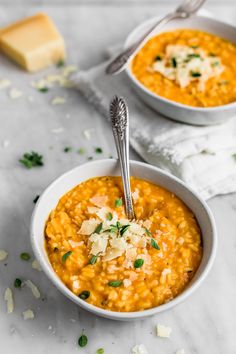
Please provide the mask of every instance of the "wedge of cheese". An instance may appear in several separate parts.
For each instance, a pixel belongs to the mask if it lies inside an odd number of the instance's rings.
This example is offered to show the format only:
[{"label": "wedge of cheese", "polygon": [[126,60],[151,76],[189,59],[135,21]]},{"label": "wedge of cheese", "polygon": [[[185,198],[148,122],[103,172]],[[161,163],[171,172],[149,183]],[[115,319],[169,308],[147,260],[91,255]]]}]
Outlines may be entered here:
[{"label": "wedge of cheese", "polygon": [[48,66],[59,62],[65,60],[65,49],[64,40],[57,30],[51,19],[46,15],[41,13],[19,21],[5,28],[0,30],[0,48],[6,55],[25,69],[30,72],[36,72]]}]

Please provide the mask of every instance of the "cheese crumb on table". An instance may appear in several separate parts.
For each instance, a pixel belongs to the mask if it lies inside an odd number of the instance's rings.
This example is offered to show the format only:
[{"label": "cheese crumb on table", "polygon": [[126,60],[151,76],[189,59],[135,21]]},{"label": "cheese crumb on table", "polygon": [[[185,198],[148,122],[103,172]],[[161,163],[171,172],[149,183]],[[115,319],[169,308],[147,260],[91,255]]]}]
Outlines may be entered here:
[{"label": "cheese crumb on table", "polygon": [[7,79],[1,79],[0,82],[0,89],[3,89],[9,87],[11,85],[11,81]]},{"label": "cheese crumb on table", "polygon": [[12,88],[9,92],[9,95],[11,99],[16,99],[22,97],[23,95],[22,91],[20,91],[20,90],[16,88]]},{"label": "cheese crumb on table", "polygon": [[141,344],[134,346],[132,349],[132,353],[135,354],[148,354],[148,352],[146,348],[143,344]]},{"label": "cheese crumb on table", "polygon": [[58,96],[54,98],[53,98],[51,102],[52,105],[60,105],[65,103],[66,101],[66,99],[64,97]]},{"label": "cheese crumb on table", "polygon": [[13,312],[14,310],[14,303],[12,290],[9,288],[8,287],[5,291],[4,295],[4,299],[7,303],[7,313],[9,314]]},{"label": "cheese crumb on table", "polygon": [[172,331],[171,327],[169,327],[162,325],[158,324],[156,327],[157,331],[157,336],[160,337],[165,338],[169,338]]},{"label": "cheese crumb on table", "polygon": [[24,285],[25,285],[31,290],[34,297],[36,298],[40,298],[40,296],[41,296],[39,291],[36,285],[30,280],[26,280],[25,282],[24,280]]},{"label": "cheese crumb on table", "polygon": [[35,72],[44,68],[52,64],[56,64],[60,61],[65,59],[65,49],[64,40],[57,30],[51,19],[46,14],[40,13],[30,17],[26,18],[15,23],[0,31],[0,48],[7,56],[25,69],[30,72]]},{"label": "cheese crumb on table", "polygon": [[34,312],[30,309],[27,310],[22,313],[23,317],[24,320],[33,319],[34,319],[35,315],[34,317]]},{"label": "cheese crumb on table", "polygon": [[8,254],[5,250],[1,249],[0,250],[0,261],[2,261],[6,259],[8,255]]},{"label": "cheese crumb on table", "polygon": [[32,263],[32,268],[39,271],[42,271],[42,269],[39,263],[35,258],[34,261]]},{"label": "cheese crumb on table", "polygon": [[176,351],[176,354],[185,354],[185,350],[184,349],[180,349]]}]

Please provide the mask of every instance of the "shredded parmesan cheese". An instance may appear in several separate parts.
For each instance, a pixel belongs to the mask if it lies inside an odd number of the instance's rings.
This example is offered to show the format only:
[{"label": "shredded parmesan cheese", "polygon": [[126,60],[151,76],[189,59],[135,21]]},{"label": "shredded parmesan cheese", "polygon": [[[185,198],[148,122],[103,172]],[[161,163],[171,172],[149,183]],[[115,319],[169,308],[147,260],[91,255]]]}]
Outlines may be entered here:
[{"label": "shredded parmesan cheese", "polygon": [[141,344],[134,346],[132,349],[132,353],[135,354],[148,354],[148,352],[146,348],[143,344]]},{"label": "shredded parmesan cheese", "polygon": [[65,103],[66,101],[67,100],[63,97],[59,96],[55,97],[54,97],[51,102],[52,105],[61,105]]},{"label": "shredded parmesan cheese", "polygon": [[30,280],[26,280],[25,282],[24,280],[24,284],[30,289],[32,293],[35,298],[40,298],[40,296],[41,296],[39,291],[36,285]]},{"label": "shredded parmesan cheese", "polygon": [[35,258],[34,261],[32,263],[32,268],[39,271],[42,271],[42,269],[39,263]]},{"label": "shredded parmesan cheese", "polygon": [[171,327],[169,327],[162,325],[158,324],[156,327],[157,331],[157,336],[160,337],[165,338],[169,338],[172,331]]},{"label": "shredded parmesan cheese", "polygon": [[1,79],[0,82],[0,89],[3,89],[9,87],[11,85],[11,81],[7,79]]},{"label": "shredded parmesan cheese", "polygon": [[24,320],[33,319],[34,319],[35,315],[34,317],[34,312],[30,309],[27,310],[22,313],[23,317]]},{"label": "shredded parmesan cheese", "polygon": [[8,287],[5,291],[4,295],[4,299],[7,303],[7,313],[9,314],[13,312],[14,310],[14,303],[12,290],[9,288]]},{"label": "shredded parmesan cheese", "polygon": [[8,254],[5,250],[1,249],[0,250],[0,261],[2,261],[6,259],[8,255]]},{"label": "shredded parmesan cheese", "polygon": [[20,89],[13,88],[9,91],[9,95],[11,99],[15,99],[19,98],[23,95],[22,91],[18,90]]},{"label": "shredded parmesan cheese", "polygon": [[180,349],[176,351],[176,354],[185,354],[185,350],[184,349]]}]

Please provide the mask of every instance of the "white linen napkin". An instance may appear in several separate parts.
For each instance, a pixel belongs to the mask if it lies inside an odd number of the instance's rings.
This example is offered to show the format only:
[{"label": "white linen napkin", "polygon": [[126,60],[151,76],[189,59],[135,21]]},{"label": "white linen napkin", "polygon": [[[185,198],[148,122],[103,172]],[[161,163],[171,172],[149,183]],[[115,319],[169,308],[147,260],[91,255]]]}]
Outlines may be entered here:
[{"label": "white linen napkin", "polygon": [[[115,94],[123,96],[128,104],[130,115],[130,141],[132,146],[143,159],[149,163],[168,171],[183,180],[201,194],[205,200],[219,194],[226,194],[236,191],[236,159],[234,155],[236,152],[236,117],[222,125],[203,127],[187,125],[170,120],[155,112],[146,106],[136,95],[133,91],[127,78],[125,72],[115,76],[108,76],[103,73],[108,61],[103,63],[86,71],[80,71],[73,76],[72,79],[78,89],[95,108],[98,111],[104,116],[108,118],[108,109],[110,100]],[[110,57],[118,53],[121,48],[117,45],[107,50],[107,53]]]}]

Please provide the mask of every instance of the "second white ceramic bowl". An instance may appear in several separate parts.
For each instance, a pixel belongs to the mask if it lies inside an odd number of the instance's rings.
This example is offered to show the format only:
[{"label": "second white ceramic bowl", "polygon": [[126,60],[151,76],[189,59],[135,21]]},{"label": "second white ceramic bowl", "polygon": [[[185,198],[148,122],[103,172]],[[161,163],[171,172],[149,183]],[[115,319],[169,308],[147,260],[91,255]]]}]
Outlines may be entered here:
[{"label": "second white ceramic bowl", "polygon": [[[139,82],[133,74],[131,69],[131,65],[129,65],[126,70],[127,75],[130,80],[131,84],[138,95],[144,102],[165,116],[175,120],[189,124],[198,125],[211,125],[223,123],[225,122],[236,114],[236,102],[221,106],[205,108],[188,106],[180,103],[169,100],[152,92]],[[236,33],[236,27],[235,27],[212,18],[198,15],[184,20],[173,20],[160,31],[157,30],[154,35],[162,32],[176,30],[174,29],[185,28],[196,29],[208,32],[224,38],[234,43],[235,43]],[[138,26],[128,37],[125,43],[125,48],[136,41],[143,34],[154,25],[158,18],[153,18]]]},{"label": "second white ceramic bowl", "polygon": [[177,195],[192,210],[196,217],[201,228],[203,244],[203,257],[200,265],[193,279],[186,289],[178,296],[166,304],[143,311],[135,312],[113,312],[99,308],[84,301],[70,291],[53,270],[45,249],[45,239],[44,234],[45,228],[45,224],[51,210],[55,208],[60,198],[68,191],[80,183],[93,177],[100,176],[116,176],[121,174],[116,160],[107,159],[91,162],[80,166],[66,173],[53,182],[44,192],[39,199],[37,203],[33,214],[31,224],[31,240],[34,253],[44,272],[56,287],[65,295],[74,302],[83,308],[97,315],[115,320],[130,320],[147,317],[164,311],[173,307],[185,299],[195,291],[206,277],[212,265],[215,256],[217,243],[215,222],[211,212],[205,202],[193,191],[177,178],[155,167],[141,162],[131,161],[131,175],[137,177],[148,180],[165,188]]}]

